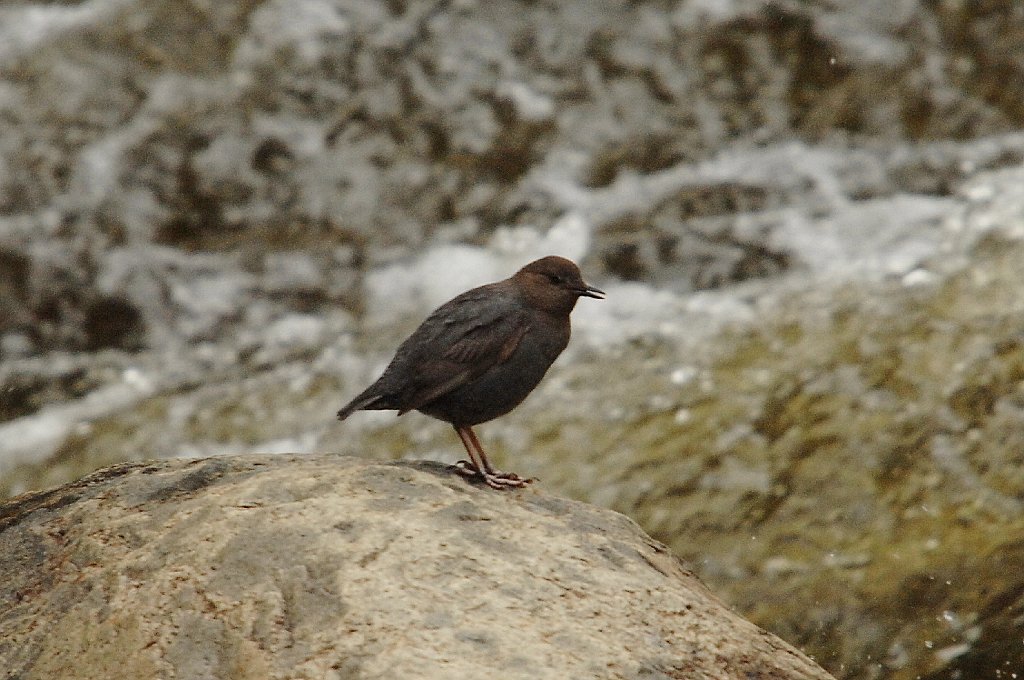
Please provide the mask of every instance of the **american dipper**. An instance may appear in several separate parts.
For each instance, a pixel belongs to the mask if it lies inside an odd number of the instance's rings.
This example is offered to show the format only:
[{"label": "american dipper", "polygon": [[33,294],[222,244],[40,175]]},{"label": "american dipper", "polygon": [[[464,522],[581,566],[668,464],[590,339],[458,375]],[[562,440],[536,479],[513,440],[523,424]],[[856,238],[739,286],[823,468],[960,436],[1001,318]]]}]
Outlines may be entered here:
[{"label": "american dipper", "polygon": [[494,489],[522,487],[531,481],[514,474],[493,469],[471,427],[510,412],[533,390],[570,339],[570,314],[580,296],[602,299],[604,292],[585,283],[576,264],[562,257],[550,256],[529,263],[508,279],[471,289],[439,307],[401,344],[382,376],[337,413],[340,421],[358,410],[397,410],[399,416],[413,409],[452,424],[472,460],[460,462],[460,470],[469,476],[479,477]]}]

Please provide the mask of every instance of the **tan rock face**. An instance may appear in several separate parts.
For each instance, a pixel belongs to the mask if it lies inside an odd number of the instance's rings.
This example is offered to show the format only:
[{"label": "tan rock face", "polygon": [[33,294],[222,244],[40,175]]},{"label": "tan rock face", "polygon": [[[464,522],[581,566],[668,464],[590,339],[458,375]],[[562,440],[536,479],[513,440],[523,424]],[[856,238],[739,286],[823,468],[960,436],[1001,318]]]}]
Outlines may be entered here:
[{"label": "tan rock face", "polygon": [[56,490],[19,497],[0,507],[0,666],[16,678],[690,678],[830,678],[797,650],[730,612],[662,547],[622,515],[531,491],[500,493],[472,486],[443,466],[430,464],[377,464],[330,456],[252,456],[116,466]]}]

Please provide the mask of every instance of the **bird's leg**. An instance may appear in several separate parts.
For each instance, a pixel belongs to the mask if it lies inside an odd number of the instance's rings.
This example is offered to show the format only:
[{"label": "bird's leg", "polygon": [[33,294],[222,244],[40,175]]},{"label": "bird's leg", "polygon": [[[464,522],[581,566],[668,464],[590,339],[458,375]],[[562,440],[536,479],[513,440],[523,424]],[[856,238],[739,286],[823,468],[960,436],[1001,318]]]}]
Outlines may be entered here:
[{"label": "bird's leg", "polygon": [[473,476],[482,475],[486,469],[479,459],[477,452],[468,436],[465,432],[466,428],[462,428],[458,426],[453,426],[470,457],[470,461],[460,461],[457,463],[459,471],[467,476]]},{"label": "bird's leg", "polygon": [[489,474],[502,479],[517,481],[524,481],[528,482],[533,480],[524,480],[515,473],[498,471],[492,467],[487,459],[483,449],[474,431],[469,427],[465,427],[470,440],[478,452],[483,463],[485,471]]},{"label": "bird's leg", "polygon": [[467,426],[455,426],[455,429],[468,453],[471,460],[467,465],[459,466],[464,475],[479,476],[492,488],[498,489],[523,487],[533,480],[525,480],[513,473],[505,473],[495,470],[488,461],[482,447],[471,428]]}]

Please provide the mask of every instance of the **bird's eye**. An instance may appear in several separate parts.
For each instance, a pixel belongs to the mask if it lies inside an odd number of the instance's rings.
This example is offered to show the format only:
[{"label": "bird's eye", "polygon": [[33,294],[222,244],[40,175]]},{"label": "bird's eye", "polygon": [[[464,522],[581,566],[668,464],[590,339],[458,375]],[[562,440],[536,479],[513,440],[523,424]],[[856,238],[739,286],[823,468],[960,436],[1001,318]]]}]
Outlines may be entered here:
[{"label": "bird's eye", "polygon": [[546,274],[547,279],[554,284],[562,284],[562,277],[557,274]]}]

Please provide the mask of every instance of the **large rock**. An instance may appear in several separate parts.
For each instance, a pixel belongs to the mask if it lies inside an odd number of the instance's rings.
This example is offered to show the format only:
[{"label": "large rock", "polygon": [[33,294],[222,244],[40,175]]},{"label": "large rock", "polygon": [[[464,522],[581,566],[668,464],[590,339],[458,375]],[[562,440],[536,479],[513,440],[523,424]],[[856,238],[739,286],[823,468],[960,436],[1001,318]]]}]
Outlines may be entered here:
[{"label": "large rock", "polygon": [[826,678],[831,677],[794,648],[731,612],[666,550],[622,515],[536,492],[498,493],[475,487],[438,464],[375,464],[334,456],[248,456],[119,465],[55,490],[21,496],[0,507],[0,665],[10,678],[481,678]]}]

